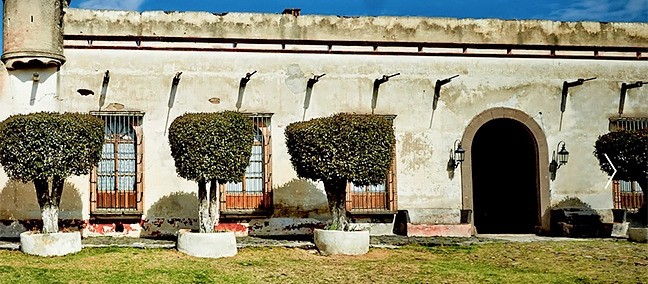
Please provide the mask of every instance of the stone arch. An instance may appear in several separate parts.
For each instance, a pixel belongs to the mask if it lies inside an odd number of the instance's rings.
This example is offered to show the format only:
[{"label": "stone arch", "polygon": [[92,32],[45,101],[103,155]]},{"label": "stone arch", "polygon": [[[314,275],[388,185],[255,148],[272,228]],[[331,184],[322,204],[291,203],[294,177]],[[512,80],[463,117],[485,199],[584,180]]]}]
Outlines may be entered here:
[{"label": "stone arch", "polygon": [[[549,159],[547,139],[543,130],[534,119],[524,112],[516,109],[501,107],[486,110],[473,118],[466,128],[462,137],[462,146],[466,151],[465,160],[461,165],[462,191],[462,208],[465,210],[473,210],[473,192],[472,149],[473,140],[479,129],[488,122],[497,119],[503,118],[515,120],[525,126],[535,140],[537,149],[538,172],[537,183],[539,201],[539,222],[542,226],[542,231],[549,231],[549,225],[550,192],[549,173]],[[474,218],[471,218],[471,222],[474,222]]]}]

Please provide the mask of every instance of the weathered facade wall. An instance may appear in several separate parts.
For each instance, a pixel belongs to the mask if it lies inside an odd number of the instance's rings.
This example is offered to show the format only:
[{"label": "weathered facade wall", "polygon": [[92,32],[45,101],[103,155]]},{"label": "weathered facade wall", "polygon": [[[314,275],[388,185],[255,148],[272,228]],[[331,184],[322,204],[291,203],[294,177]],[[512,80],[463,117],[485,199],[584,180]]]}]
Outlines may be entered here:
[{"label": "weathered facade wall", "polygon": [[[105,105],[122,104],[125,110],[140,110],[146,112],[144,128],[146,154],[147,188],[176,188],[180,191],[194,191],[195,184],[176,178],[164,132],[171,79],[176,71],[184,72],[176,96],[176,105],[171,109],[169,120],[188,111],[215,111],[235,109],[239,79],[250,70],[258,71],[247,87],[241,112],[273,112],[273,177],[275,186],[285,184],[294,178],[283,140],[283,128],[291,122],[301,120],[306,80],[312,74],[327,73],[326,77],[315,86],[306,119],[341,112],[367,113],[371,111],[372,81],[384,74],[403,73],[381,87],[376,113],[397,115],[394,124],[397,133],[398,187],[400,207],[461,208],[459,179],[449,180],[445,171],[447,152],[472,118],[488,108],[507,107],[523,110],[545,128],[549,145],[555,145],[560,140],[569,141],[572,161],[559,172],[560,177],[553,185],[553,193],[557,195],[579,194],[602,207],[609,207],[611,200],[595,202],[597,198],[604,199],[602,189],[606,181],[605,175],[599,171],[591,148],[598,135],[607,131],[609,117],[613,117],[617,110],[619,81],[642,76],[645,63],[519,59],[502,60],[497,59],[413,58],[330,55],[270,55],[260,54],[117,51],[101,50],[101,58],[96,51],[68,50],[69,61],[61,71],[61,101],[57,102],[59,110],[91,111],[98,108],[97,96],[80,97],[76,92],[78,87],[91,88],[99,86],[104,69],[109,69],[112,75]],[[583,77],[599,77],[595,81],[574,89],[567,104],[562,132],[558,131],[561,82]],[[460,78],[445,88],[431,128],[429,127],[434,79],[461,73]],[[626,107],[626,114],[642,113],[647,101],[640,90],[633,94]],[[147,192],[147,207],[167,193],[161,191]],[[210,104],[209,98],[220,98],[220,104]]]},{"label": "weathered facade wall", "polygon": [[[620,83],[646,80],[648,62],[644,60],[597,60],[541,58],[516,58],[395,55],[202,51],[174,48],[175,43],[156,43],[165,50],[115,50],[101,45],[124,46],[125,42],[96,42],[85,48],[65,48],[67,61],[58,72],[54,69],[41,70],[41,80],[35,92],[31,78],[33,70],[2,72],[1,119],[13,113],[45,110],[62,111],[132,110],[144,112],[144,217],[151,232],[193,225],[197,217],[196,184],[177,177],[166,137],[167,127],[174,118],[186,112],[206,112],[236,109],[239,81],[247,72],[258,71],[247,85],[241,109],[245,112],[272,113],[272,169],[274,216],[278,220],[298,220],[294,224],[308,224],[327,218],[326,200],[321,184],[297,180],[286,150],[283,131],[289,123],[302,120],[306,83],[313,75],[326,74],[313,88],[310,106],[305,113],[306,119],[342,112],[370,113],[373,81],[387,74],[402,73],[381,85],[375,113],[395,115],[398,209],[409,210],[430,224],[459,223],[459,211],[463,208],[461,167],[451,179],[446,170],[448,155],[456,139],[460,139],[473,118],[488,109],[505,107],[525,112],[543,129],[550,154],[559,141],[565,141],[571,154],[569,164],[560,168],[557,179],[550,183],[550,203],[555,204],[567,197],[576,196],[596,209],[612,209],[612,192],[592,153],[595,139],[608,130],[608,118],[616,116]],[[154,36],[317,40],[346,40],[602,46],[648,46],[648,27],[644,24],[593,23],[405,18],[355,18],[245,14],[214,15],[207,13],[120,12],[69,10],[65,20],[65,35]],[[625,116],[648,115],[648,88],[631,90],[626,101]],[[74,177],[69,182],[77,190],[82,206],[76,208],[84,221],[90,218],[89,177]],[[559,132],[561,85],[565,81],[592,77],[598,79],[570,90],[562,128]],[[461,75],[445,86],[432,122],[432,105],[435,81],[456,74]],[[172,79],[176,72],[182,72],[172,108],[168,105]],[[103,73],[110,70],[110,81],[103,105],[100,98]],[[94,96],[80,96],[77,89],[94,90]],[[4,175],[0,175],[6,191],[10,183]],[[253,224],[272,222],[245,220]]]},{"label": "weathered facade wall", "polygon": [[237,13],[218,14],[194,12],[189,13],[167,12],[143,12],[76,10],[70,10],[65,19],[65,34],[126,35],[232,38],[281,39],[384,41],[446,42],[509,44],[584,45],[601,46],[624,46],[645,47],[648,43],[648,33],[644,24],[624,23],[525,21],[485,19],[481,20],[466,19],[401,17],[366,17],[302,16]]}]

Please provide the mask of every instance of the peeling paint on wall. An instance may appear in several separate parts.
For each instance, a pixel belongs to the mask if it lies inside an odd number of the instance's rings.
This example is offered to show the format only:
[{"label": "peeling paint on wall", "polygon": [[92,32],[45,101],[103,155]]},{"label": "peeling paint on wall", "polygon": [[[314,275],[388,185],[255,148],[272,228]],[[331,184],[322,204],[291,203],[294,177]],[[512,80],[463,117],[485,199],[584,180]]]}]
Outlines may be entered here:
[{"label": "peeling paint on wall", "polygon": [[287,77],[285,81],[286,85],[291,92],[295,94],[300,94],[305,92],[307,83],[307,79],[305,75],[298,64],[290,64],[287,68],[286,73]]},{"label": "peeling paint on wall", "polygon": [[405,171],[414,171],[427,166],[432,158],[434,152],[430,137],[426,133],[419,134],[409,133],[405,133],[398,139],[401,145],[401,150],[398,154],[402,165]]}]

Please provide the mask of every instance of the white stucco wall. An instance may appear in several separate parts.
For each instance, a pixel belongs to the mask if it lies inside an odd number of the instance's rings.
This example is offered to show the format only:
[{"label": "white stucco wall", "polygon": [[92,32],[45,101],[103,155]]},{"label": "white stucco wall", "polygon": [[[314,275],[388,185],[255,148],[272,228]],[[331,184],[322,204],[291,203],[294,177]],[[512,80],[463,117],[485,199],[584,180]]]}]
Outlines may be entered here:
[{"label": "white stucco wall", "polygon": [[[134,110],[144,112],[145,170],[144,213],[162,199],[174,194],[196,192],[196,184],[177,177],[166,137],[166,128],[174,118],[186,112],[235,110],[240,78],[248,72],[258,71],[247,85],[241,111],[272,113],[272,175],[274,187],[281,187],[296,178],[285,147],[283,131],[288,124],[302,119],[306,83],[313,75],[326,74],[314,87],[306,119],[330,115],[339,112],[371,113],[372,82],[386,74],[402,73],[380,86],[376,113],[395,115],[398,209],[448,209],[458,212],[462,207],[461,176],[457,168],[455,178],[450,179],[446,170],[449,152],[474,117],[489,108],[508,107],[522,111],[534,118],[546,135],[550,155],[558,141],[565,141],[571,154],[569,164],[560,168],[557,179],[550,183],[551,204],[575,196],[597,209],[612,209],[612,190],[604,187],[607,181],[592,153],[595,139],[608,130],[608,118],[617,116],[620,83],[647,80],[648,61],[539,58],[535,59],[493,57],[362,55],[160,50],[113,50],[96,43],[98,48],[64,50],[67,61],[57,74],[55,68],[39,71],[41,79],[34,100],[30,101],[32,70],[1,72],[0,119],[12,114],[44,110],[61,111]],[[353,40],[561,45],[648,46],[648,30],[645,24],[561,23],[557,22],[399,18],[345,18],[312,16],[295,18],[291,16],[247,14],[214,15],[206,13],[148,13],[71,10],[66,15],[66,35],[130,36],[134,35],[327,40]],[[631,89],[626,100],[624,116],[644,116],[648,114],[648,88]],[[274,201],[305,208],[321,202],[322,187],[317,183],[318,196],[282,193]],[[563,81],[596,77],[595,81],[570,89],[563,125],[559,132],[561,89]],[[83,205],[83,219],[89,219],[89,181],[87,176],[68,180],[79,190]],[[435,80],[460,75],[444,88],[430,127]],[[167,108],[172,80],[177,71],[182,73],[173,108]],[[99,104],[103,75],[106,70],[110,70],[110,81],[104,105]],[[83,97],[76,92],[80,88],[93,90],[95,95]],[[158,43],[158,47],[174,47],[174,43]],[[0,182],[5,183],[6,177],[0,174]]]},{"label": "white stucco wall", "polygon": [[[446,170],[447,156],[453,142],[461,137],[465,128],[473,117],[487,109],[495,107],[508,107],[521,110],[533,117],[544,130],[551,149],[561,140],[566,141],[571,154],[570,163],[561,168],[556,181],[551,184],[553,203],[567,196],[577,196],[595,208],[612,208],[611,189],[603,189],[608,177],[598,169],[592,146],[597,137],[608,130],[608,117],[615,116],[618,104],[618,91],[621,81],[639,80],[645,71],[645,62],[633,62],[530,59],[484,59],[333,55],[289,55],[242,53],[152,51],[66,50],[68,62],[61,70],[60,110],[92,111],[98,109],[98,95],[82,97],[75,92],[79,88],[95,89],[97,94],[104,71],[110,69],[111,77],[105,104],[117,103],[125,106],[124,110],[145,111],[144,134],[145,138],[146,208],[161,197],[176,191],[194,192],[195,184],[177,178],[164,133],[171,79],[176,72],[183,72],[176,96],[176,103],[169,113],[169,122],[183,112],[233,110],[237,99],[239,79],[247,72],[258,71],[248,83],[241,111],[275,113],[272,119],[273,153],[273,183],[280,186],[295,178],[283,140],[283,130],[288,123],[301,120],[306,81],[313,74],[327,74],[314,88],[310,107],[306,114],[306,119],[342,112],[370,113],[373,80],[385,74],[403,73],[381,86],[376,113],[397,115],[394,124],[397,136],[398,190],[399,208],[461,208],[460,178],[449,180]],[[562,131],[558,131],[561,82],[585,77],[599,77],[594,81],[571,89],[565,113]],[[445,87],[431,129],[430,122],[434,81],[455,74],[461,76]],[[628,97],[625,114],[630,115],[648,112],[645,89],[636,89]],[[209,98],[220,98],[220,104],[209,103]]]}]

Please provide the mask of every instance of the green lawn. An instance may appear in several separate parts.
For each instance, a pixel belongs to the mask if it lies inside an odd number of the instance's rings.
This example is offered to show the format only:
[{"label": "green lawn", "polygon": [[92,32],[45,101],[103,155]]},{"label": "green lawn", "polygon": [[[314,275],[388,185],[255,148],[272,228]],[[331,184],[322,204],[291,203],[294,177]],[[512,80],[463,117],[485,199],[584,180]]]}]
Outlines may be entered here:
[{"label": "green lawn", "polygon": [[236,257],[221,259],[201,259],[187,256],[174,250],[109,248],[95,249],[84,249],[81,253],[64,257],[44,258],[29,256],[17,251],[0,251],[0,282],[7,283],[269,283],[488,283],[648,283],[648,244],[637,244],[624,241],[580,241],[574,242],[498,243],[470,246],[408,246],[398,249],[373,249],[365,256],[342,256],[324,257],[315,252],[301,249],[273,248],[253,248],[241,249]]}]

